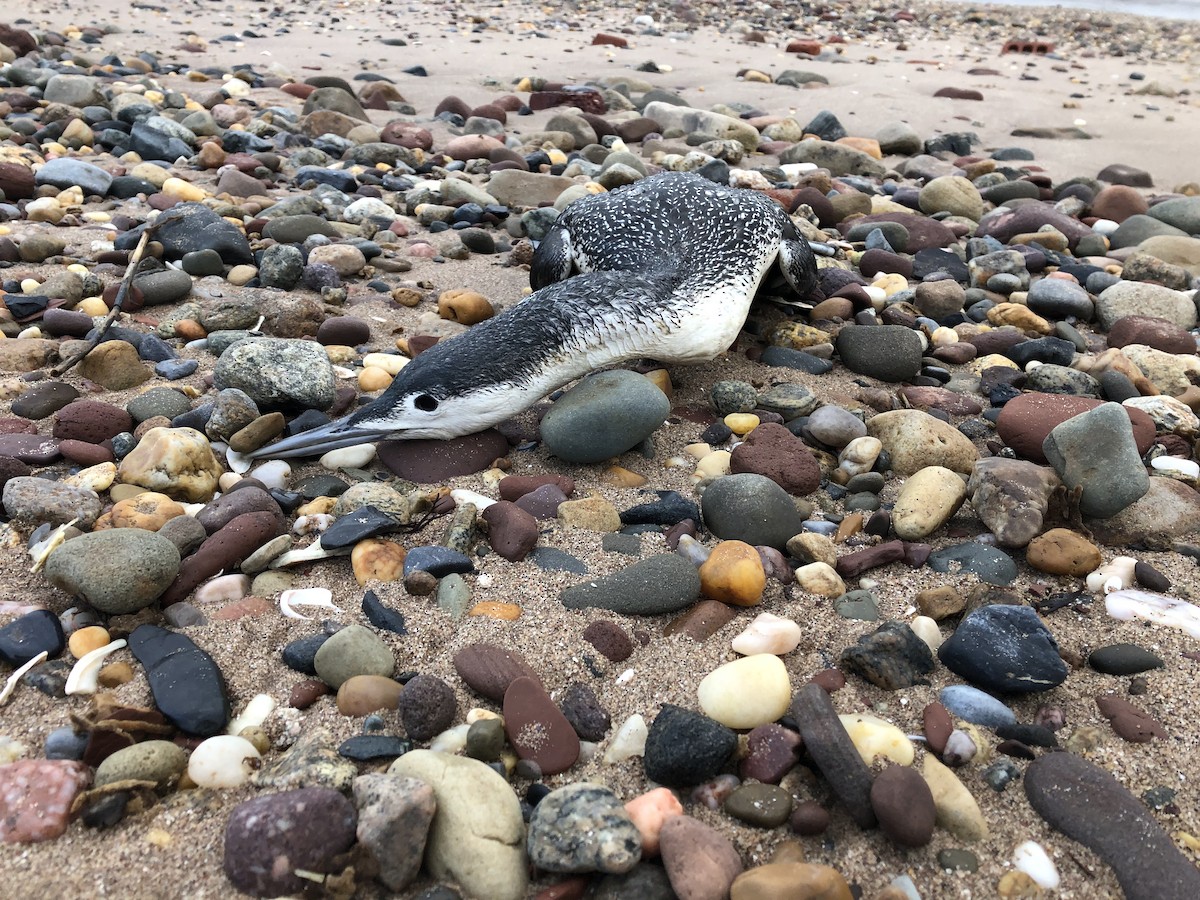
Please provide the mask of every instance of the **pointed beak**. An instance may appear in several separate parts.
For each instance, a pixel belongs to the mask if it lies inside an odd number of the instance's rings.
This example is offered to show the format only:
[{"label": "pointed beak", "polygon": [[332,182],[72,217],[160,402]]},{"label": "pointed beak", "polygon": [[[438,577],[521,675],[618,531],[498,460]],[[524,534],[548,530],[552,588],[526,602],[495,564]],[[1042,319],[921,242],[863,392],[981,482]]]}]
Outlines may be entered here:
[{"label": "pointed beak", "polygon": [[323,426],[308,430],[260,448],[247,455],[251,459],[286,458],[321,455],[329,451],[398,436],[398,431],[356,426],[344,420],[338,420]]}]

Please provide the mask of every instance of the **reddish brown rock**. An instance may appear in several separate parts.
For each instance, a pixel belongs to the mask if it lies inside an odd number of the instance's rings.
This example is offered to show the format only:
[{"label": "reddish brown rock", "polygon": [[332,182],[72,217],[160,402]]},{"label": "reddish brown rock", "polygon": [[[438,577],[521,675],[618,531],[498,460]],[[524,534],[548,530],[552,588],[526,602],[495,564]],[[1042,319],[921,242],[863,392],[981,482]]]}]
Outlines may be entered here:
[{"label": "reddish brown rock", "polygon": [[663,636],[669,636],[679,633],[686,635],[698,643],[702,643],[731,621],[736,615],[735,608],[718,601],[705,599],[694,604],[664,627]]},{"label": "reddish brown rock", "polygon": [[44,465],[61,457],[58,440],[34,434],[0,434],[0,457],[11,457],[31,465]]},{"label": "reddish brown rock", "polygon": [[1174,354],[1196,354],[1196,339],[1190,332],[1166,320],[1151,316],[1131,315],[1119,319],[1113,324],[1108,333],[1107,341],[1109,348],[1119,348],[1132,344],[1143,344],[1164,352]]},{"label": "reddish brown rock", "polygon": [[32,169],[20,163],[7,162],[0,164],[0,190],[10,202],[22,199],[33,199],[35,190],[35,178]]},{"label": "reddish brown rock", "polygon": [[598,91],[590,89],[582,90],[548,90],[532,92],[529,99],[529,105],[532,110],[537,111],[560,106],[571,106],[596,115],[603,115],[607,110],[607,106],[602,96]]},{"label": "reddish brown rock", "polygon": [[798,761],[803,742],[799,734],[776,723],[770,723],[753,728],[747,736],[747,747],[746,754],[739,763],[739,773],[743,779],[750,779],[769,784],[778,784]]},{"label": "reddish brown rock", "polygon": [[949,86],[938,89],[934,94],[934,97],[960,100],[981,101],[984,99],[982,94],[979,90]]},{"label": "reddish brown rock", "polygon": [[1093,199],[1090,211],[1092,216],[1121,223],[1133,215],[1146,213],[1150,207],[1146,199],[1136,188],[1123,185],[1111,185],[1100,190]]},{"label": "reddish brown rock", "polygon": [[617,622],[610,620],[599,620],[589,624],[582,634],[583,639],[592,645],[602,655],[611,662],[618,663],[628,659],[634,649],[632,640],[626,631]]},{"label": "reddish brown rock", "polygon": [[570,476],[555,475],[519,476],[511,475],[503,478],[499,483],[498,489],[502,500],[513,501],[546,485],[551,484],[556,486],[568,497],[572,495],[574,490],[574,481]]},{"label": "reddish brown rock", "polygon": [[983,411],[981,404],[971,396],[963,393],[942,388],[926,386],[903,386],[897,392],[908,401],[909,407],[924,410],[937,409],[954,416],[967,416],[976,415]]},{"label": "reddish brown rock", "polygon": [[118,434],[133,431],[133,419],[126,410],[112,404],[91,400],[75,400],[56,413],[52,436],[61,440],[74,440],[97,444]]},{"label": "reddish brown rock", "polygon": [[426,129],[399,120],[395,120],[385,125],[381,134],[380,141],[411,149],[419,149],[425,151],[431,150],[433,145],[433,138],[431,133]]},{"label": "reddish brown rock", "polygon": [[506,455],[509,448],[508,442],[498,430],[490,429],[482,432],[448,440],[425,439],[402,441],[386,441],[378,445],[378,458],[383,465],[396,475],[423,484],[440,483],[452,477],[476,473],[491,466],[495,460]]},{"label": "reddish brown rock", "polygon": [[518,678],[527,677],[541,682],[536,673],[520,654],[489,643],[473,643],[459,650],[452,660],[458,676],[475,692],[496,702],[502,702],[509,686]]},{"label": "reddish brown rock", "polygon": [[577,761],[580,750],[579,738],[567,719],[536,678],[522,677],[513,680],[504,694],[503,709],[505,733],[520,758],[537,764],[544,776],[562,773]]},{"label": "reddish brown rock", "polygon": [[919,772],[907,766],[893,765],[876,775],[871,786],[870,799],[881,829],[893,842],[902,847],[919,847],[928,844],[932,838],[937,812],[930,788]]},{"label": "reddish brown rock", "polygon": [[[1045,465],[1046,459],[1042,449],[1043,441],[1053,428],[1072,417],[1100,406],[1102,401],[1094,398],[1036,393],[1027,393],[1011,400],[1002,409],[996,425],[1000,438],[1022,458]],[[1139,454],[1144,454],[1154,442],[1155,426],[1150,417],[1140,410],[1126,407],[1132,423],[1134,437]]]},{"label": "reddish brown rock", "polygon": [[204,541],[195,553],[183,560],[176,580],[159,599],[163,607],[186,599],[198,585],[223,570],[232,570],[257,549],[282,532],[279,517],[267,512],[252,512],[238,516]]},{"label": "reddish brown rock", "polygon": [[734,881],[743,870],[742,861],[731,841],[719,831],[688,815],[677,815],[667,819],[660,832],[659,843],[661,857],[675,894],[683,900],[704,900],[727,897]]},{"label": "reddish brown rock", "polygon": [[1124,740],[1134,743],[1149,743],[1153,738],[1167,739],[1168,735],[1161,724],[1152,715],[1114,694],[1096,696],[1096,702],[1101,715],[1108,719],[1114,731]]},{"label": "reddish brown rock", "polygon": [[822,46],[819,41],[811,40],[793,40],[788,43],[785,52],[811,56],[817,56],[821,53]]},{"label": "reddish brown rock", "polygon": [[523,560],[536,545],[538,537],[538,525],[535,517],[512,502],[502,500],[488,506],[482,513],[481,518],[488,526],[488,542],[497,554],[508,561],[515,562]]},{"label": "reddish brown rock", "polygon": [[38,434],[37,426],[29,420],[17,417],[7,417],[0,419],[0,434]]},{"label": "reddish brown rock", "polygon": [[[1058,211],[1049,203],[1029,203],[1011,208],[1006,212],[986,217],[977,227],[976,237],[991,236],[1007,244],[1015,235],[1035,232],[1045,225],[1049,225],[1067,237],[1069,245],[1073,250],[1081,238],[1092,234],[1092,229],[1080,221]],[[910,241],[909,252],[913,249]]]},{"label": "reddish brown rock", "polygon": [[948,711],[940,702],[935,701],[928,704],[923,711],[923,732],[926,738],[929,749],[939,756],[944,750],[948,739],[954,728],[954,722]]},{"label": "reddish brown rock", "polygon": [[732,474],[748,473],[759,474],[771,479],[792,495],[806,495],[816,490],[820,483],[820,467],[807,445],[781,424],[763,423],[749,433],[743,442],[736,447],[730,456],[730,470]]},{"label": "reddish brown rock", "polygon": [[605,45],[612,46],[624,49],[628,47],[628,42],[626,38],[616,35],[604,33],[598,33],[593,38],[592,45]]},{"label": "reddish brown rock", "polygon": [[451,159],[465,161],[476,159],[487,159],[491,151],[498,147],[504,146],[500,141],[487,135],[475,134],[467,134],[451,138],[444,147],[442,152]]},{"label": "reddish brown rock", "polygon": [[73,440],[64,440],[59,443],[59,450],[63,457],[69,461],[85,467],[102,463],[115,461],[115,457],[111,449],[102,445],[93,443]]},{"label": "reddish brown rock", "polygon": [[539,520],[553,519],[557,516],[558,508],[568,498],[556,484],[546,484],[529,493],[525,494],[515,502],[518,507]]},{"label": "reddish brown rock", "polygon": [[293,686],[289,694],[288,706],[298,709],[306,709],[312,705],[321,697],[330,693],[330,688],[322,681],[318,679],[308,679]]},{"label": "reddish brown rock", "polygon": [[941,222],[914,213],[878,213],[850,218],[840,223],[838,227],[845,234],[850,228],[861,223],[897,222],[905,227],[908,232],[907,253],[914,254],[921,249],[946,247],[957,243],[958,238],[953,230]]},{"label": "reddish brown rock", "polygon": [[426,742],[452,725],[457,712],[457,703],[453,689],[442,679],[430,674],[419,674],[407,682],[399,696],[398,708],[402,724],[408,736],[415,741]]}]

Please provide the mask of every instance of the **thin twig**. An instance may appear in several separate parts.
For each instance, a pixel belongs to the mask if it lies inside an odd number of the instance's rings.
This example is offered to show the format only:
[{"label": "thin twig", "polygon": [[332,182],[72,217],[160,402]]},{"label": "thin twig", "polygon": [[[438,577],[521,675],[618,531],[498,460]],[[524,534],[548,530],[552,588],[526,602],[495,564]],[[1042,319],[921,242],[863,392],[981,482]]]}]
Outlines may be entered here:
[{"label": "thin twig", "polygon": [[55,377],[60,376],[77,364],[100,343],[121,312],[124,303],[132,287],[132,282],[142,261],[145,250],[155,229],[155,223],[145,226],[139,241],[130,258],[113,304],[108,314],[93,335],[82,348],[50,370],[50,374]]}]

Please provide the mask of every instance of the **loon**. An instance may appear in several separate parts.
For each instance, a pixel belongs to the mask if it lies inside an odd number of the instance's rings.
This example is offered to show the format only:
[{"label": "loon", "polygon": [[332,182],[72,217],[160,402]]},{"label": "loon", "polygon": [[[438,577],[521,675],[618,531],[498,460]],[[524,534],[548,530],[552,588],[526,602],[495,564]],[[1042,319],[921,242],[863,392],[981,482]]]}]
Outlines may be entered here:
[{"label": "loon", "polygon": [[663,173],[608,192],[586,196],[567,206],[535,251],[529,276],[533,293],[503,313],[423,352],[406,365],[380,397],[342,419],[286,438],[248,454],[254,458],[283,458],[316,455],[338,448],[375,441],[427,438],[447,439],[484,430],[532,406],[550,392],[594,370],[646,357],[668,365],[708,362],[735,343],[759,286],[775,271],[802,300],[818,285],[814,252],[784,210],[762,192],[725,187],[691,173]]}]

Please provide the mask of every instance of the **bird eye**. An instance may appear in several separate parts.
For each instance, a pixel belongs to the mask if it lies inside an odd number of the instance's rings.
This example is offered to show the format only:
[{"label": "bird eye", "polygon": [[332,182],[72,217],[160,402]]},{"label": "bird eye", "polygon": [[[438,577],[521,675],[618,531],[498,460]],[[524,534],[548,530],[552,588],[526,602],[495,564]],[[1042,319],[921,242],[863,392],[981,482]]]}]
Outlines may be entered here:
[{"label": "bird eye", "polygon": [[421,411],[432,412],[438,408],[438,403],[437,399],[430,395],[426,394],[421,394],[416,397],[413,402],[415,407]]}]

